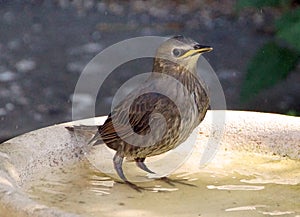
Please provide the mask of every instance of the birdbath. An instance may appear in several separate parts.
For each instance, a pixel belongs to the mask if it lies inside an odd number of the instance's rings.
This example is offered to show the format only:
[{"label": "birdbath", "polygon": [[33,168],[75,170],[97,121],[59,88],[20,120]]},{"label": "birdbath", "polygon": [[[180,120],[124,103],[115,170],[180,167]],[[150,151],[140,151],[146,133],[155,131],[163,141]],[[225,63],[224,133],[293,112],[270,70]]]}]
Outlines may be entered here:
[{"label": "birdbath", "polygon": [[[32,217],[39,216],[43,217],[108,216],[238,216],[300,216],[300,118],[275,114],[237,111],[209,111],[196,133],[197,140],[191,153],[183,163],[174,171],[169,171],[171,179],[182,179],[185,184],[170,185],[160,180],[151,180],[146,173],[135,168],[133,162],[127,162],[124,170],[133,176],[142,177],[138,185],[152,189],[138,192],[117,181],[110,157],[111,150],[105,149],[105,145],[91,147],[87,145],[88,139],[92,136],[92,132],[85,132],[80,135],[68,131],[64,127],[76,124],[86,124],[89,120],[55,125],[30,132],[7,141],[0,145],[0,216]],[[224,112],[226,118],[221,139],[217,140],[216,154],[204,165],[199,165],[205,149],[209,148],[209,140],[213,141],[216,130],[212,123],[213,114]],[[176,163],[177,157],[183,154],[174,149],[172,157],[166,162],[159,158],[152,160],[150,156],[148,165],[159,172],[160,168],[158,162],[163,165]],[[95,124],[104,123],[105,117],[91,119]]]}]

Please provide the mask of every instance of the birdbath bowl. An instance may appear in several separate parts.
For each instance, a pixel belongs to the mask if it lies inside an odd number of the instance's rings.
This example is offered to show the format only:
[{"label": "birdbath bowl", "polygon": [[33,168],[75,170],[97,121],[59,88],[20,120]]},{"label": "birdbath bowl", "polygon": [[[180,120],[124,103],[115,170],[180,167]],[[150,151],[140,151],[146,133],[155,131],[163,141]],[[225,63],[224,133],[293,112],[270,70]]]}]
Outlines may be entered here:
[{"label": "birdbath bowl", "polygon": [[[151,180],[146,173],[136,168],[133,162],[125,162],[124,171],[131,176],[141,177],[141,181],[135,184],[150,188],[139,193],[126,185],[119,182],[113,169],[112,158],[113,150],[107,149],[105,145],[90,147],[87,143],[93,132],[87,131],[75,134],[64,128],[73,124],[85,124],[86,120],[55,125],[30,132],[7,141],[0,145],[0,217],[33,217],[118,216],[252,216],[300,216],[300,118],[275,114],[238,111],[209,111],[196,133],[196,144],[186,160],[179,165],[177,157],[183,155],[175,149],[171,158],[166,161],[158,158],[147,158],[150,167],[161,173],[158,161],[162,168],[166,165],[178,164],[178,168],[165,172],[171,179],[183,182],[171,185],[161,180]],[[219,129],[214,129],[212,122],[213,115],[224,112],[226,118],[221,139],[215,141],[218,145],[214,157],[204,165],[199,164],[205,150],[209,148],[208,140],[213,141],[215,134]],[[91,120],[95,123],[102,124],[106,117],[99,117]]]}]

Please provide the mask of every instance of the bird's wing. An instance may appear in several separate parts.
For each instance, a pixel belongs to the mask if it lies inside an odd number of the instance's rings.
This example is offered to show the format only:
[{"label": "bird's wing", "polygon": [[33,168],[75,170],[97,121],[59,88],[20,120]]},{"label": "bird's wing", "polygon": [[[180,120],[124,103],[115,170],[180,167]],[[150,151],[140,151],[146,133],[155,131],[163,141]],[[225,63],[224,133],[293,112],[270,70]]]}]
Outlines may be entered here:
[{"label": "bird's wing", "polygon": [[100,133],[102,138],[105,143],[110,143],[120,139],[120,137],[123,138],[129,137],[135,133],[142,135],[144,135],[150,132],[149,120],[152,113],[167,104],[166,102],[167,98],[161,94],[153,93],[148,93],[140,96],[134,99],[132,104],[129,104],[132,100],[125,100],[116,107],[108,117],[104,124],[100,129]]}]

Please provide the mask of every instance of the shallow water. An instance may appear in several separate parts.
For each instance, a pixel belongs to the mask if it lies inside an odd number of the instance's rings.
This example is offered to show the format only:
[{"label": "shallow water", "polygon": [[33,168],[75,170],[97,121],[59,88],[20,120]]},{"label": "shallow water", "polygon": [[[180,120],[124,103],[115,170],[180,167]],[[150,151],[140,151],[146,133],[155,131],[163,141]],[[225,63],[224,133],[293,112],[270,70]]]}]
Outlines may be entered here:
[{"label": "shallow water", "polygon": [[[29,133],[1,145],[0,155],[1,159],[0,164],[1,173],[0,186],[0,216],[5,217],[18,212],[19,216],[78,216],[93,217],[102,216],[287,216],[300,217],[300,196],[299,119],[267,114],[236,112],[226,112],[226,130],[221,141],[208,143],[209,138],[215,138],[214,134],[210,137],[210,128],[203,123],[200,131],[196,132],[197,138],[192,150],[182,144],[180,150],[175,149],[168,153],[146,159],[147,166],[159,175],[170,174],[172,179],[182,179],[196,187],[179,184],[171,186],[161,180],[149,181],[147,174],[143,172],[131,161],[125,161],[123,167],[126,176],[131,180],[141,181],[136,184],[149,189],[140,193],[123,184],[116,182],[116,176],[112,162],[113,150],[101,145],[91,147],[85,145],[92,135],[85,131],[75,136],[71,134],[61,125],[53,126]],[[206,149],[216,154],[206,166],[199,168]],[[220,144],[215,150],[211,145]]]},{"label": "shallow water", "polygon": [[153,189],[139,193],[125,185],[114,181],[106,175],[98,171],[86,160],[61,168],[55,168],[36,175],[24,187],[29,194],[31,198],[42,204],[52,207],[56,207],[64,211],[83,215],[88,217],[93,216],[294,216],[300,217],[300,161],[275,158],[256,155],[250,156],[246,153],[245,157],[241,155],[230,163],[212,164],[195,172],[175,174],[169,178],[176,179],[184,179],[186,183],[194,184],[195,187],[179,184],[172,186],[160,180],[148,182],[139,182],[138,185]]}]

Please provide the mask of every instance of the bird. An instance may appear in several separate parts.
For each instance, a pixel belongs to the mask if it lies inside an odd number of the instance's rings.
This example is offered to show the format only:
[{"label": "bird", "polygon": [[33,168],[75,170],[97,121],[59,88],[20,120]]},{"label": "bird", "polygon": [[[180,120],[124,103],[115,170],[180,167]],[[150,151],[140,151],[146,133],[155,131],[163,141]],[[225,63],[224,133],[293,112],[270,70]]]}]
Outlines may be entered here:
[{"label": "bird", "polygon": [[112,109],[103,125],[97,126],[97,132],[89,142],[94,145],[105,144],[116,152],[113,158],[113,162],[115,170],[120,178],[127,184],[139,192],[141,188],[127,179],[125,175],[122,167],[124,159],[133,159],[139,168],[149,173],[156,173],[147,167],[145,160],[146,158],[162,154],[175,148],[184,142],[190,135],[195,128],[202,122],[209,107],[209,102],[208,91],[205,82],[197,75],[197,62],[200,55],[213,50],[211,46],[202,45],[190,38],[181,35],[177,35],[170,38],[165,41],[157,48],[152,71],[147,79],[131,92]]}]

